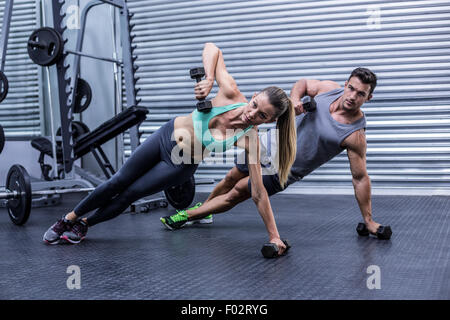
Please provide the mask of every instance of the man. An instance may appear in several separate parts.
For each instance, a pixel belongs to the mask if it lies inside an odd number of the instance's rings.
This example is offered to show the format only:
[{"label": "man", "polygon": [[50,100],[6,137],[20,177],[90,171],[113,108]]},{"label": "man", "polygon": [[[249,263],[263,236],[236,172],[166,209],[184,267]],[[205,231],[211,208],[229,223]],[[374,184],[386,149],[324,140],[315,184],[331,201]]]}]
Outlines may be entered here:
[{"label": "man", "polygon": [[[380,225],[372,219],[371,198],[371,185],[366,166],[366,152],[367,146],[365,134],[366,120],[361,108],[363,104],[371,99],[377,82],[377,76],[366,68],[356,68],[350,75],[343,88],[334,81],[323,81],[302,79],[296,82],[291,91],[290,97],[294,104],[296,112],[297,138],[297,150],[296,159],[291,170],[291,175],[285,187],[281,187],[276,174],[263,176],[263,182],[269,196],[281,191],[310,173],[346,149],[349,160],[355,194],[360,210],[369,231],[374,234]],[[238,163],[235,167],[231,169],[223,180],[219,182],[203,205],[179,212],[170,217],[178,221],[177,228],[183,226],[186,222],[197,221],[210,214],[215,214],[227,211],[239,203],[251,197],[251,185],[249,179],[247,165]],[[318,108],[312,112],[307,112],[303,109],[301,98],[307,95],[314,98]],[[277,146],[273,143],[264,144],[261,138],[262,149],[267,150]]]}]

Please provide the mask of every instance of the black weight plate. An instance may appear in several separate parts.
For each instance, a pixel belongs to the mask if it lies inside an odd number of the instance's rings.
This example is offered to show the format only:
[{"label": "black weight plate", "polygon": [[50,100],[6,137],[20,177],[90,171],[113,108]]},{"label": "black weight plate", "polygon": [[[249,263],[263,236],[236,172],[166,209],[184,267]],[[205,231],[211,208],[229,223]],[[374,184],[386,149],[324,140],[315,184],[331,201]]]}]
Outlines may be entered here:
[{"label": "black weight plate", "polygon": [[192,202],[195,196],[195,179],[193,175],[191,178],[185,182],[179,185],[173,186],[163,191],[169,203],[176,209],[181,210],[187,208]]},{"label": "black weight plate", "polygon": [[23,225],[28,219],[30,214],[32,199],[30,178],[25,168],[18,164],[12,166],[8,172],[6,182],[6,189],[13,192],[16,191],[20,196],[16,199],[11,199],[7,200],[7,208],[10,218],[14,224],[19,225]]},{"label": "black weight plate", "polygon": [[73,113],[80,113],[87,109],[92,99],[92,91],[90,85],[84,79],[80,78],[78,78],[74,105],[73,106]]},{"label": "black weight plate", "polygon": [[[83,123],[79,121],[72,121],[72,131],[73,141],[74,143],[83,135],[90,132],[90,131],[86,124]],[[57,130],[56,135],[57,136],[61,136],[61,128],[60,126]],[[57,143],[60,145],[62,143],[58,141]]]},{"label": "black weight plate", "polygon": [[0,103],[5,99],[8,93],[9,88],[9,84],[6,76],[1,70],[0,72]]},{"label": "black weight plate", "polygon": [[61,36],[55,29],[48,27],[43,27],[34,31],[30,36],[28,42],[28,53],[31,60],[35,63],[42,66],[49,66],[57,63],[61,58],[63,54],[63,40]]},{"label": "black weight plate", "polygon": [[72,121],[73,130],[75,131],[74,133],[74,137],[75,141],[76,141],[84,135],[90,132],[90,130],[87,126],[87,125],[80,121]]},{"label": "black weight plate", "polygon": [[2,126],[0,124],[0,153],[1,153],[4,147],[5,143],[5,136],[4,131]]}]

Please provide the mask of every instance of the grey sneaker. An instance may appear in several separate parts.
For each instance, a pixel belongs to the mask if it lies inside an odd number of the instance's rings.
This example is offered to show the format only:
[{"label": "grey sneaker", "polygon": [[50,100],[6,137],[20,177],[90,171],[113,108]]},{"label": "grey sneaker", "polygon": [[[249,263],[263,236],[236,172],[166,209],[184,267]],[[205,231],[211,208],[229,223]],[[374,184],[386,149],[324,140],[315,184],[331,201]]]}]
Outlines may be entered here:
[{"label": "grey sneaker", "polygon": [[58,244],[60,243],[62,234],[71,228],[73,224],[73,222],[65,219],[64,215],[61,219],[60,219],[49,228],[45,233],[43,237],[43,241],[48,244]]},{"label": "grey sneaker", "polygon": [[185,225],[200,224],[209,224],[213,223],[213,215],[211,214],[209,215],[199,219],[194,220],[190,220],[185,223]]},{"label": "grey sneaker", "polygon": [[87,233],[88,229],[88,225],[82,220],[77,220],[72,226],[69,230],[65,231],[61,236],[61,238],[68,242],[72,244],[77,244],[81,242],[85,237]]}]

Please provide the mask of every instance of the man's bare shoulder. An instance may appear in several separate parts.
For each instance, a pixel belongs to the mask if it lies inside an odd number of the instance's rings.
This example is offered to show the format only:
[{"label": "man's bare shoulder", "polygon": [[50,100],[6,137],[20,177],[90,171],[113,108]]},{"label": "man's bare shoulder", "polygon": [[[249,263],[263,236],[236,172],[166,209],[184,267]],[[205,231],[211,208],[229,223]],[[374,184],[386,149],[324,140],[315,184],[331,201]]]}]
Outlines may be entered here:
[{"label": "man's bare shoulder", "polygon": [[342,147],[357,152],[365,152],[367,144],[365,131],[362,127],[362,129],[356,131],[351,134],[347,137],[346,137],[342,143]]},{"label": "man's bare shoulder", "polygon": [[318,88],[317,95],[331,91],[337,89],[342,87],[336,82],[329,80],[323,80],[318,83]]}]

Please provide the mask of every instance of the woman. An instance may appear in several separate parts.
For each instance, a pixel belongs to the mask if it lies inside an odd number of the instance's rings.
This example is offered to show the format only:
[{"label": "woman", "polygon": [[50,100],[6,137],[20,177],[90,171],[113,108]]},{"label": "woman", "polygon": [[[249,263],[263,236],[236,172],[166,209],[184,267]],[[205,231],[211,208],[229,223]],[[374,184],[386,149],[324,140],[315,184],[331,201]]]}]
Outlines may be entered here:
[{"label": "woman", "polygon": [[[44,236],[44,242],[51,244],[60,243],[61,240],[77,244],[85,237],[88,227],[116,217],[135,201],[188,180],[194,174],[200,161],[211,151],[223,151],[235,145],[246,150],[252,184],[252,197],[266,226],[270,241],[277,244],[281,252],[285,247],[279,236],[267,193],[263,185],[259,160],[259,145],[257,125],[277,121],[281,142],[279,151],[280,157],[279,170],[280,182],[285,184],[296,153],[295,111],[289,98],[282,89],[269,87],[254,95],[249,102],[239,90],[232,76],[227,72],[221,51],[212,43],[206,43],[203,52],[203,61],[206,79],[196,84],[194,91],[197,99],[206,98],[216,80],[220,90],[212,101],[213,108],[210,113],[200,113],[196,110],[187,116],[176,117],[164,125],[143,142],[115,175],[100,185],[77,205],[73,211],[64,216],[48,229]],[[96,209],[95,213],[87,218],[78,219],[89,212]]]}]

